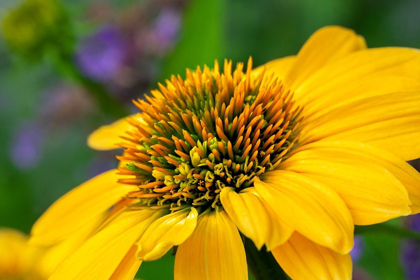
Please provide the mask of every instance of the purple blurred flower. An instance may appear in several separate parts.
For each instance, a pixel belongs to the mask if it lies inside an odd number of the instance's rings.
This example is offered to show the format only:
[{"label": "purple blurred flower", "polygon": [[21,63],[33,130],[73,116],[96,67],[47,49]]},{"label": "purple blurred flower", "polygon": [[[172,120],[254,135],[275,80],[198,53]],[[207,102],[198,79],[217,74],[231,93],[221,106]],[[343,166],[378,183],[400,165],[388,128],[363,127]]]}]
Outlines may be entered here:
[{"label": "purple blurred flower", "polygon": [[111,151],[112,152],[105,153],[101,155],[96,157],[90,162],[89,163],[87,167],[88,173],[89,178],[94,177],[107,171],[117,168],[117,165],[115,157],[115,153]]},{"label": "purple blurred flower", "polygon": [[10,150],[10,156],[12,161],[17,168],[25,170],[31,169],[37,165],[41,157],[42,153],[42,146],[44,138],[43,132],[41,127],[34,122],[28,122],[19,126],[15,132],[13,138]]},{"label": "purple blurred flower", "polygon": [[164,8],[160,13],[156,19],[153,25],[152,29],[152,33],[153,43],[157,45],[161,51],[165,51],[171,48],[175,42],[178,36],[179,31],[181,24],[181,14],[176,10],[172,8]]},{"label": "purple blurred flower", "polygon": [[[402,265],[405,271],[406,277],[409,280],[420,280],[420,242],[417,240],[404,240],[402,244],[401,251],[401,259]],[[414,231],[420,232],[420,214],[416,214],[407,218],[406,222],[406,226],[410,229]]]},{"label": "purple blurred flower", "polygon": [[417,232],[420,232],[420,214],[415,214],[417,215],[410,216],[409,219],[409,227],[413,230]]},{"label": "purple blurred flower", "polygon": [[76,55],[76,62],[82,72],[87,76],[95,80],[104,81],[115,76],[123,63],[125,56],[125,44],[122,35],[115,27],[104,27],[97,32],[84,39],[78,49]]},{"label": "purple blurred flower", "polygon": [[402,251],[401,260],[405,271],[406,277],[407,279],[412,280],[420,280],[420,243],[419,241],[409,240],[405,240],[402,245]]},{"label": "purple blurred flower", "polygon": [[38,116],[39,122],[42,122],[43,126],[50,131],[55,130],[65,129],[79,119],[83,118],[93,110],[95,105],[88,95],[82,88],[72,85],[62,83],[58,83],[43,93],[41,101],[42,106],[40,106]]},{"label": "purple blurred flower", "polygon": [[350,255],[352,259],[353,262],[355,263],[359,260],[363,253],[364,248],[364,244],[363,240],[361,236],[355,236],[354,239],[354,246],[352,250],[350,251]]}]

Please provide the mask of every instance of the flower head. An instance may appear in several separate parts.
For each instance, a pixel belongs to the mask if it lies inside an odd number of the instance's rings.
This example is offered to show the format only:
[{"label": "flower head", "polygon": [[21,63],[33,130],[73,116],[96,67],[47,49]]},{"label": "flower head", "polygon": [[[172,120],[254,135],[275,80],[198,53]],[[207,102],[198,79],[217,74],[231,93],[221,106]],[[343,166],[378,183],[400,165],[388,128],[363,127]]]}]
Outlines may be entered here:
[{"label": "flower head", "polygon": [[86,239],[56,270],[50,279],[72,279],[94,275],[97,279],[131,279],[142,262],[161,258],[172,246],[178,246],[175,262],[175,279],[248,279],[245,252],[239,232],[253,241],[259,250],[264,246],[272,253],[279,264],[293,279],[351,279],[352,264],[349,252],[353,246],[353,226],[379,223],[396,217],[420,212],[420,174],[404,161],[420,157],[420,130],[416,124],[420,118],[420,51],[400,48],[366,49],[364,40],[351,31],[340,27],[326,27],[315,33],[296,56],[272,61],[253,70],[251,59],[246,66],[239,64],[233,69],[231,61],[226,61],[222,70],[216,62],[214,67],[187,71],[185,80],[175,75],[143,100],[134,101],[141,112],[95,131],[88,140],[89,146],[102,150],[123,147],[118,170],[109,171],[85,183],[60,199],[38,220],[33,229],[32,242],[45,245],[63,242],[70,238]]},{"label": "flower head", "polygon": [[225,61],[224,72],[220,73],[218,63],[213,70],[205,67],[203,71],[199,68],[194,72],[187,71],[187,80],[173,76],[167,86],[160,85],[160,90],[152,91],[152,96],[134,102],[142,112],[137,119],[133,117],[130,121],[135,130],[125,137],[127,141],[122,144],[124,152],[120,159],[123,164],[119,168],[120,174],[130,176],[119,180],[122,183],[140,186],[140,191],[132,194],[136,199],[141,198],[136,207],[140,209],[148,209],[152,207],[156,209],[166,208],[173,212],[185,208],[196,207],[202,212],[209,208],[214,209],[221,205],[221,191],[225,188],[235,188],[238,192],[253,186],[254,180],[267,171],[275,169],[287,153],[296,143],[299,125],[299,108],[292,109],[292,94],[285,92],[280,81],[272,76],[263,81],[263,71],[257,75],[252,73],[252,64],[250,60],[245,74],[240,63],[233,72],[231,62]]}]

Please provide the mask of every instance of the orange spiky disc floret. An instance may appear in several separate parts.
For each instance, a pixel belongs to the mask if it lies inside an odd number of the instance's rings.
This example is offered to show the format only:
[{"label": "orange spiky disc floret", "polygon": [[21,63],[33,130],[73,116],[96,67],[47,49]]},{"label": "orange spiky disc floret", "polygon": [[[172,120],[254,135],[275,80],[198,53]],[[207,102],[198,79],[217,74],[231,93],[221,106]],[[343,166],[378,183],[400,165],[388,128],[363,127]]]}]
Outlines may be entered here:
[{"label": "orange spiky disc floret", "polygon": [[281,82],[274,78],[252,72],[252,59],[248,63],[246,72],[243,71],[243,64],[239,63],[232,73],[232,61],[225,61],[222,74],[216,60],[214,69],[198,67],[194,73],[187,69],[185,81],[179,76],[166,81],[166,86],[159,84],[159,90],[151,90],[152,96],[146,96],[146,100],[133,101],[141,111],[142,121],[131,120],[131,125],[137,129],[127,132],[126,142],[122,145],[124,152],[120,159],[123,163],[119,169],[121,174],[131,176],[120,180],[122,183],[138,185],[140,191],[130,194],[130,198],[138,200],[131,207],[136,209],[151,208],[169,208],[173,211],[192,206],[204,209],[220,205],[219,195],[222,188],[229,186],[239,191],[252,186],[255,178],[263,173],[276,167],[297,144],[300,120],[300,109],[293,106],[293,95],[284,89]]}]

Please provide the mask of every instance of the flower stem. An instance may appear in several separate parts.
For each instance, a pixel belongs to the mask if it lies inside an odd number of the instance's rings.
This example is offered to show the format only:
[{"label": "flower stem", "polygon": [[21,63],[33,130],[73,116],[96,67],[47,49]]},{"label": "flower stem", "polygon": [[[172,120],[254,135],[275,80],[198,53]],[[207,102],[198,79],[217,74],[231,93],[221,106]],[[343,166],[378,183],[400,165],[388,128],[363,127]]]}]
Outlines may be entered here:
[{"label": "flower stem", "polygon": [[266,248],[264,247],[259,251],[251,240],[247,238],[244,238],[244,242],[247,260],[248,265],[253,275],[256,280],[269,280],[273,279],[280,280],[288,280],[288,277],[278,264],[271,252],[267,252]]}]

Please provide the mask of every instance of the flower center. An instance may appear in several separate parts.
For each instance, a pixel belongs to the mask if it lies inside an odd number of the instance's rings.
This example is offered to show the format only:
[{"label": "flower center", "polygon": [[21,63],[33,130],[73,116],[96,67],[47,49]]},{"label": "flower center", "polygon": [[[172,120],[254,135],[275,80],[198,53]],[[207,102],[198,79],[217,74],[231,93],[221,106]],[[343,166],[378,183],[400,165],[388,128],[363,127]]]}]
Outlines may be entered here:
[{"label": "flower center", "polygon": [[199,68],[194,72],[187,70],[186,79],[172,76],[170,81],[166,81],[166,86],[159,84],[159,90],[152,90],[152,96],[146,96],[146,100],[133,101],[141,111],[141,120],[131,120],[131,124],[136,128],[127,132],[126,143],[122,144],[124,152],[120,159],[120,173],[131,177],[119,179],[121,183],[136,184],[140,190],[128,196],[137,201],[132,208],[169,208],[174,211],[195,205],[202,210],[220,205],[219,194],[224,187],[234,187],[238,192],[252,186],[256,177],[276,167],[295,145],[298,138],[300,119],[300,108],[294,108],[291,93],[283,88],[282,83],[274,77],[265,75],[263,71],[253,72],[251,58],[244,73],[242,62],[232,72],[232,61],[225,61],[223,73],[219,71],[219,66],[217,61],[213,70],[205,66],[203,71]]}]

